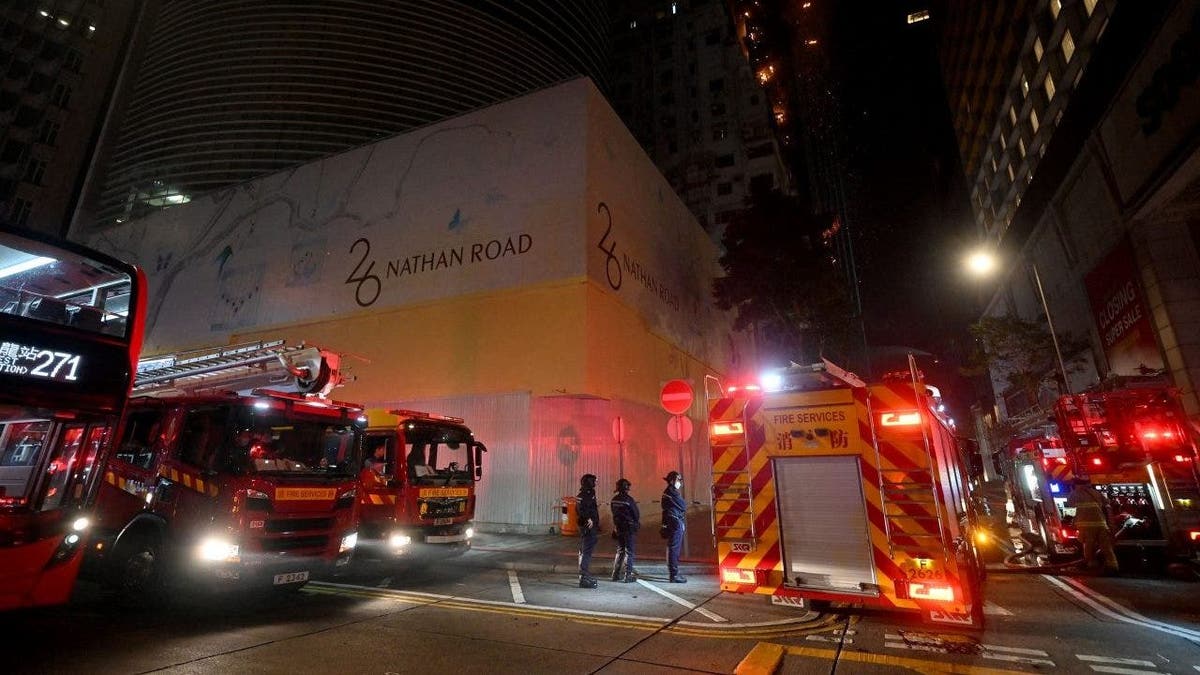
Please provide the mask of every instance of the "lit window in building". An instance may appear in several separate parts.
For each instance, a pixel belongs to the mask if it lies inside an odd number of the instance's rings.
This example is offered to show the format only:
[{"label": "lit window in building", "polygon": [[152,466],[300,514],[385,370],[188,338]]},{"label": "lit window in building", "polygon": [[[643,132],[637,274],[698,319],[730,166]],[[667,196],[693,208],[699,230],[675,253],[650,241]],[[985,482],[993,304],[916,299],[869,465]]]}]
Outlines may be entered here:
[{"label": "lit window in building", "polygon": [[1097,0],[1085,0],[1083,2],[1087,15],[1091,16],[1094,11],[1097,4]]},{"label": "lit window in building", "polygon": [[1075,44],[1069,30],[1065,30],[1062,40],[1062,49],[1065,62],[1070,62],[1071,59],[1075,50]]},{"label": "lit window in building", "polygon": [[1001,148],[1006,150],[1007,148],[1007,144],[1006,139],[1002,134],[1000,137],[1000,142]]},{"label": "lit window in building", "polygon": [[930,10],[919,10],[921,11],[914,12],[907,15],[907,22],[909,25],[925,21],[930,19]]},{"label": "lit window in building", "polygon": [[997,161],[994,156],[991,159],[991,166],[994,174],[998,169],[998,166]]},{"label": "lit window in building", "polygon": [[1034,46],[1034,50],[1035,56],[1037,61],[1040,62],[1044,53],[1044,49],[1040,37],[1035,39]]},{"label": "lit window in building", "polygon": [[1040,125],[1039,119],[1037,115],[1036,110],[1031,108],[1030,111],[1030,125],[1034,133],[1037,133]]},{"label": "lit window in building", "polygon": [[1025,144],[1023,138],[1020,138],[1018,142],[1018,147],[1019,153],[1023,159],[1026,154],[1026,149]]},{"label": "lit window in building", "polygon": [[671,14],[673,15],[677,14],[678,9],[677,5],[674,1],[671,5]]},{"label": "lit window in building", "polygon": [[1029,92],[1030,87],[1029,86],[1028,80],[1026,76],[1022,75],[1021,80],[1021,87],[1023,96],[1027,96]]},{"label": "lit window in building", "polygon": [[1050,10],[1053,17],[1057,19],[1060,13],[1062,8],[1062,4],[1061,0],[1050,0]]},{"label": "lit window in building", "polygon": [[630,29],[636,29],[637,27],[637,21],[635,20],[631,20],[629,25]]},{"label": "lit window in building", "polygon": [[1056,90],[1054,82],[1052,76],[1048,73],[1044,82],[1044,86],[1048,99],[1053,99]]},{"label": "lit window in building", "polygon": [[1015,176],[1012,164],[1007,165],[1007,174],[1010,182],[1014,182]]},{"label": "lit window in building", "polygon": [[1015,107],[1010,105],[1009,113],[1010,123],[1016,126],[1017,118],[1017,114],[1015,110]]}]

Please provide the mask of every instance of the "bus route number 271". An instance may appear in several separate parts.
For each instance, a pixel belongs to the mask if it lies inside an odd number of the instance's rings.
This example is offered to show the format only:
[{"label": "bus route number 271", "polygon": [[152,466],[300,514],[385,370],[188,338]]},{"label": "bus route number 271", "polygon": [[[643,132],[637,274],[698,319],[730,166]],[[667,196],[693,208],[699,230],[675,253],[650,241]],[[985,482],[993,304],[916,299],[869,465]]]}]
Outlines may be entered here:
[{"label": "bus route number 271", "polygon": [[75,381],[78,377],[78,371],[82,360],[80,355],[64,352],[54,351],[3,340],[0,344],[0,374],[6,374],[60,381]]}]

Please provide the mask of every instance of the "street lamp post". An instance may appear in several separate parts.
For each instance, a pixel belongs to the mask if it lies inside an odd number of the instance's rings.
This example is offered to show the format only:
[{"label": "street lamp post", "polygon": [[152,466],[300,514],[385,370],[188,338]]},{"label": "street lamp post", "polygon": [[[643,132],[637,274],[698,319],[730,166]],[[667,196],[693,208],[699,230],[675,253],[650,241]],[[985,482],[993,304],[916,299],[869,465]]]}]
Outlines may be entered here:
[{"label": "street lamp post", "polygon": [[1055,352],[1058,366],[1064,389],[1064,393],[1069,395],[1072,393],[1056,333],[1044,292],[1042,284],[1036,263],[1031,263],[1032,270],[1037,290],[1047,322]]}]

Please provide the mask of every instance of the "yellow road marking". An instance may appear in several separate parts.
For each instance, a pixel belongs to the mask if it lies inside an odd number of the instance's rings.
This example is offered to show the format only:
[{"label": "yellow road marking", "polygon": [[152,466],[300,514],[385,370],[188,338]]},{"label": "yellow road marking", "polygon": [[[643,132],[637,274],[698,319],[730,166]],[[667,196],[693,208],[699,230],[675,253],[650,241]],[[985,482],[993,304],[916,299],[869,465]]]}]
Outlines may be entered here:
[{"label": "yellow road marking", "polygon": [[783,658],[784,654],[808,658],[814,658],[831,661],[850,661],[888,667],[898,667],[929,675],[1017,675],[1024,672],[978,666],[931,661],[920,659],[857,651],[825,649],[802,646],[794,646],[760,642],[744,658],[735,671],[736,675],[769,675],[775,672]]}]

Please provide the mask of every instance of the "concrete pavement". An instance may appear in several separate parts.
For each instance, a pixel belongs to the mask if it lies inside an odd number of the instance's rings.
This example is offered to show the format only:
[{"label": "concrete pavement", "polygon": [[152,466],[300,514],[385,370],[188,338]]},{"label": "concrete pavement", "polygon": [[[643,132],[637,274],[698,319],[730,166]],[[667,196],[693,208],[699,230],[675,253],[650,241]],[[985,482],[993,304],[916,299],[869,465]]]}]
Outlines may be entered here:
[{"label": "concrete pavement", "polygon": [[[475,534],[471,550],[456,559],[454,563],[488,568],[561,573],[574,573],[577,569],[579,539],[578,535],[494,533]],[[717,574],[717,561],[711,533],[710,511],[707,507],[694,505],[689,509],[685,541],[680,564],[681,574]],[[644,575],[666,577],[666,541],[660,537],[658,521],[645,518],[637,539],[635,569]],[[615,549],[608,520],[604,518],[601,534],[591,566],[593,575],[606,576],[611,572]]]}]

